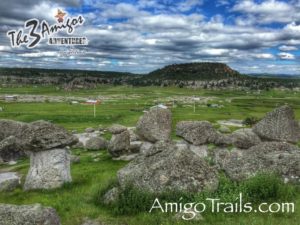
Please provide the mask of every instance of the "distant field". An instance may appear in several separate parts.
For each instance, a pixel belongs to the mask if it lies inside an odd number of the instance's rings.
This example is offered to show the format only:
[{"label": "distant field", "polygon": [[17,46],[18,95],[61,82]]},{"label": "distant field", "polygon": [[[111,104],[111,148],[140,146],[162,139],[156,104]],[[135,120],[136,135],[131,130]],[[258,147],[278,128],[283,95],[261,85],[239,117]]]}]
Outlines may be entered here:
[{"label": "distant field", "polygon": [[[184,96],[207,97],[217,97],[207,102],[210,104],[218,104],[224,106],[223,108],[209,108],[203,103],[195,103],[195,113],[193,103],[183,101],[175,103],[171,109],[173,114],[173,120],[174,124],[181,120],[208,120],[212,122],[222,119],[244,119],[252,116],[260,118],[267,112],[272,110],[276,106],[287,103],[293,106],[296,112],[297,119],[300,119],[300,93],[275,91],[263,92],[259,94],[255,92],[247,93],[240,91],[222,91],[198,90],[167,87],[168,88],[154,87],[147,87],[135,88],[119,86],[115,87],[111,86],[102,86],[96,89],[66,92],[62,90],[58,90],[54,87],[33,87],[11,88],[0,88],[0,95],[11,94],[26,94],[55,96],[67,96],[97,98],[105,95],[108,100],[104,100],[101,105],[97,105],[97,114],[95,119],[93,116],[93,107],[79,104],[73,106],[67,102],[61,103],[14,103],[0,102],[0,107],[4,108],[4,112],[0,112],[0,118],[13,119],[27,122],[42,119],[50,121],[63,126],[70,130],[82,130],[87,127],[108,126],[114,123],[119,123],[128,126],[134,126],[138,119],[143,113],[143,111],[158,103],[174,103],[168,99],[176,98],[180,98]],[[228,102],[229,98],[231,102]]]}]

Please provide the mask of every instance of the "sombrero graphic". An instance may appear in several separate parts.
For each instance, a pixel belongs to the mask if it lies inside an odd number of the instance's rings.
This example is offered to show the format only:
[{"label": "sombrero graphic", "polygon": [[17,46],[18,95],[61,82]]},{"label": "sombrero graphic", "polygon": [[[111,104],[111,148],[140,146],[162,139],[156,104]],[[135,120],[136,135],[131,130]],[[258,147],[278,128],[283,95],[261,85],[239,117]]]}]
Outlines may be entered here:
[{"label": "sombrero graphic", "polygon": [[64,18],[63,17],[67,14],[59,9],[58,10],[57,15],[54,16],[59,19],[58,20],[59,23],[63,22]]}]

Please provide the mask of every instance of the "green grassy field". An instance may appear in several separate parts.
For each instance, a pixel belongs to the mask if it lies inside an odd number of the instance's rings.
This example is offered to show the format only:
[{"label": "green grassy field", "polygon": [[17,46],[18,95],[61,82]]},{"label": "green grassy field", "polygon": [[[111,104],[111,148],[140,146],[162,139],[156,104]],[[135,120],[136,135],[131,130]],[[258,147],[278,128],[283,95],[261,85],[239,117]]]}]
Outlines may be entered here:
[{"label": "green grassy field", "polygon": [[[4,112],[0,112],[0,119],[12,119],[26,122],[44,119],[63,126],[69,130],[83,130],[88,127],[108,126],[114,123],[118,123],[128,126],[134,126],[144,110],[159,102],[166,103],[169,97],[199,96],[216,97],[208,102],[222,104],[224,108],[210,108],[203,104],[196,104],[196,113],[193,109],[193,103],[177,103],[172,109],[174,126],[179,120],[208,120],[212,122],[223,119],[243,119],[254,116],[260,118],[267,112],[279,105],[287,103],[294,107],[298,121],[300,117],[300,93],[275,91],[263,92],[259,94],[255,92],[249,93],[238,91],[217,91],[184,89],[176,88],[145,87],[139,88],[102,86],[93,90],[66,92],[62,90],[57,90],[53,87],[35,87],[1,88],[0,95],[11,94],[27,94],[57,96],[71,96],[95,98],[97,96],[104,96],[109,97],[101,105],[97,106],[97,115],[94,119],[92,106],[80,105],[73,105],[66,103],[21,103],[0,101],[0,107],[4,108]],[[81,157],[81,163],[71,165],[73,183],[56,190],[48,191],[33,191],[25,192],[20,188],[10,193],[0,193],[0,203],[25,204],[39,203],[43,205],[53,207],[57,210],[63,225],[80,225],[84,217],[96,218],[109,224],[132,225],[142,225],[205,224],[240,225],[244,224],[251,225],[276,225],[287,224],[298,225],[300,220],[300,193],[293,200],[296,205],[296,212],[292,214],[262,214],[258,213],[242,214],[203,214],[204,221],[196,222],[190,221],[174,220],[173,216],[159,213],[150,214],[145,212],[133,215],[115,215],[106,207],[94,203],[94,197],[97,192],[106,188],[110,181],[115,179],[117,171],[124,166],[127,162],[113,161],[104,150],[97,152],[88,152],[76,149],[72,152]],[[17,171],[22,174],[24,180],[29,167],[29,160],[22,160],[15,166],[0,165],[0,171]],[[99,161],[95,162],[92,156],[99,152]],[[231,98],[231,102],[226,101]]]},{"label": "green grassy field", "polygon": [[[93,107],[91,106],[78,104],[72,105],[66,102],[62,103],[14,103],[0,102],[0,107],[4,108],[4,112],[0,112],[0,118],[11,119],[28,122],[43,119],[61,125],[70,130],[82,130],[87,127],[108,126],[114,123],[119,123],[128,126],[134,126],[138,119],[143,114],[143,110],[147,109],[157,103],[167,103],[170,97],[177,98],[197,96],[212,97],[216,97],[208,103],[217,103],[224,106],[223,108],[210,108],[203,104],[196,103],[196,110],[194,113],[193,103],[187,103],[181,102],[176,104],[172,111],[174,124],[182,120],[207,120],[213,122],[223,119],[243,119],[254,116],[260,118],[267,112],[272,110],[275,107],[287,103],[293,106],[295,110],[297,119],[300,119],[300,93],[272,91],[259,93],[247,93],[240,91],[214,91],[172,88],[148,87],[134,88],[119,86],[115,87],[107,86],[102,86],[97,89],[68,92],[57,90],[53,87],[0,88],[0,95],[11,94],[17,94],[52,95],[82,97],[96,98],[98,96],[103,96],[110,99],[104,100],[101,104],[97,106],[97,113],[95,119],[93,116]],[[229,99],[231,102],[225,101]]]}]

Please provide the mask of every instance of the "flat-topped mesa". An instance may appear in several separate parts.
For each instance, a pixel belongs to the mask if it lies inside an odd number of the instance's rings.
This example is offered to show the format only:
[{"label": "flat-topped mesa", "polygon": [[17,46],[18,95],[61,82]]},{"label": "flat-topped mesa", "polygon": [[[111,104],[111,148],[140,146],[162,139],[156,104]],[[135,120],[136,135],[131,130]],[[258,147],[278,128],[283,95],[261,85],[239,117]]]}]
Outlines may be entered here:
[{"label": "flat-topped mesa", "polygon": [[198,63],[192,63],[176,64],[165,66],[164,68],[156,70],[148,74],[147,78],[157,79],[172,80],[212,80],[212,79],[216,80],[232,78],[241,78],[242,76],[236,71],[232,69],[227,65],[223,63],[207,62],[202,62]]},{"label": "flat-topped mesa", "polygon": [[276,141],[282,141],[292,143],[297,143],[300,139],[300,128],[298,123],[295,119],[294,111],[290,106],[285,105],[275,109],[271,112],[267,113],[265,117],[253,127],[253,131],[263,140]]}]

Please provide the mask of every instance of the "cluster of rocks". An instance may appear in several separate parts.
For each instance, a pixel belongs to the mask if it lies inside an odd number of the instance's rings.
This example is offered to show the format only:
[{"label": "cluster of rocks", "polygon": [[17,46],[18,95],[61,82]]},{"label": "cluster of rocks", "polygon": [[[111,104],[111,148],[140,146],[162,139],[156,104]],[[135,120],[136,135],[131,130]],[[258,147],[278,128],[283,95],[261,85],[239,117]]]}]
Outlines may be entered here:
[{"label": "cluster of rocks", "polygon": [[87,128],[84,133],[77,133],[73,135],[78,139],[78,143],[72,147],[77,148],[81,148],[89,150],[95,150],[106,149],[108,145],[108,144],[105,138],[101,137],[101,135],[103,135],[106,130],[101,128],[98,128],[97,130],[93,128]]},{"label": "cluster of rocks", "polygon": [[[39,121],[31,123],[24,123],[5,120],[0,120],[0,156],[5,162],[26,155],[30,155],[30,168],[25,182],[24,189],[46,189],[60,187],[63,183],[71,181],[70,168],[70,155],[67,146],[75,145],[79,138],[83,147],[90,150],[107,149],[114,159],[131,160],[125,167],[117,172],[118,186],[108,191],[103,198],[106,203],[114,201],[122,190],[130,185],[150,192],[159,193],[171,190],[190,192],[212,191],[217,189],[219,181],[218,177],[219,171],[224,171],[229,178],[235,181],[246,179],[260,172],[275,172],[281,175],[286,182],[300,182],[300,149],[295,145],[300,139],[300,130],[299,123],[295,120],[294,113],[291,107],[286,105],[276,109],[268,114],[252,128],[243,128],[232,132],[228,131],[220,133],[209,121],[182,121],[176,124],[176,135],[183,139],[175,141],[171,139],[172,125],[172,114],[168,109],[157,107],[152,108],[142,116],[137,123],[136,128],[130,128],[120,125],[113,125],[107,130],[113,135],[108,143],[100,133],[90,129],[83,134],[72,135],[61,128],[45,121]],[[22,221],[26,221],[30,224],[60,224],[55,209],[45,208],[39,205],[26,206],[0,205],[0,224],[22,224]],[[20,185],[20,177],[14,173],[1,173],[0,178],[0,190],[11,190]],[[90,224],[90,220],[85,223]]]},{"label": "cluster of rocks", "polygon": [[[252,128],[245,128],[237,130],[232,133],[221,133],[214,128],[212,124],[206,121],[182,121],[176,124],[176,135],[184,139],[180,141],[171,141],[171,126],[172,122],[171,113],[168,109],[154,108],[144,114],[137,123],[136,134],[142,142],[139,153],[128,165],[117,172],[119,186],[111,190],[104,196],[104,200],[109,202],[117,196],[120,190],[130,185],[155,193],[171,190],[178,190],[192,192],[200,192],[204,190],[215,190],[218,186],[218,171],[224,171],[231,180],[240,181],[255,175],[259,172],[275,172],[279,174],[287,181],[300,182],[300,149],[295,145],[300,139],[300,128],[298,123],[295,119],[293,111],[290,106],[283,106],[269,113]],[[127,134],[126,146],[129,146],[130,139]],[[208,144],[213,144],[214,148],[209,150]]]},{"label": "cluster of rocks", "polygon": [[8,120],[0,120],[0,157],[5,161],[12,160],[10,159],[16,160],[20,157],[26,155],[30,156],[30,167],[25,181],[24,188],[25,190],[36,189],[48,189],[60,187],[64,182],[71,182],[70,165],[70,154],[67,146],[71,146],[77,142],[77,140],[73,135],[68,133],[65,129],[45,121],[38,121],[30,123],[25,123]]},{"label": "cluster of rocks", "polygon": [[214,152],[215,156],[215,160],[220,169],[224,170],[229,177],[234,180],[241,180],[254,175],[258,172],[263,171],[275,172],[281,175],[286,182],[300,182],[300,149],[295,145],[300,139],[300,129],[299,124],[295,119],[293,109],[287,105],[278,108],[268,114],[251,129],[244,129],[236,131],[232,134],[233,140],[233,144],[237,147],[230,151],[226,149],[216,149]]}]

